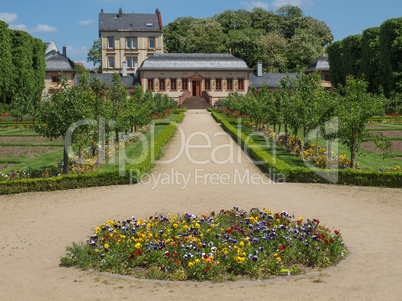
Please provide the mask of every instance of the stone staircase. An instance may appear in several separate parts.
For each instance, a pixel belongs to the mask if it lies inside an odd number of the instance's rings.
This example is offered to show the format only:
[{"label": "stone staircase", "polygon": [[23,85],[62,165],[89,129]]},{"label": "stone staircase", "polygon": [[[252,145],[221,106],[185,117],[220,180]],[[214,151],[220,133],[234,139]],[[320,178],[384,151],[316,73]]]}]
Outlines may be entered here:
[{"label": "stone staircase", "polygon": [[212,107],[207,100],[203,97],[199,96],[195,96],[195,97],[188,98],[178,107],[180,108],[195,109],[203,109],[212,108]]}]

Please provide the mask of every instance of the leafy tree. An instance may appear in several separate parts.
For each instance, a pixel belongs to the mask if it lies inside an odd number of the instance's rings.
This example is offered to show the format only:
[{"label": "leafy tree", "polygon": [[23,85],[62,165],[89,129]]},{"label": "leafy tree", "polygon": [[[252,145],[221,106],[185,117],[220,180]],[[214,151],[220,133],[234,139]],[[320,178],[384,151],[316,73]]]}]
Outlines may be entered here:
[{"label": "leafy tree", "polygon": [[10,32],[8,29],[8,25],[4,22],[0,20],[0,64],[2,72],[0,78],[0,102],[6,103],[9,96],[12,83],[12,76],[14,67],[12,62],[11,47],[11,41]]},{"label": "leafy tree", "polygon": [[222,30],[225,34],[229,34],[230,31],[235,30],[241,30],[249,28],[252,20],[250,12],[245,10],[239,10],[235,11],[229,10],[227,10],[220,14],[216,14],[214,17],[217,22],[221,25]]},{"label": "leafy tree", "polygon": [[187,33],[187,40],[185,46],[185,52],[190,53],[222,53],[227,51],[225,44],[225,39],[226,39],[218,22],[211,18],[205,19],[199,19],[195,20],[190,28]]},{"label": "leafy tree", "polygon": [[286,49],[286,55],[288,59],[287,68],[290,72],[297,72],[300,70],[305,70],[314,59],[318,58],[322,55],[323,49],[319,38],[312,33],[306,29],[296,29],[293,38],[289,42]]},{"label": "leafy tree", "polygon": [[[14,69],[10,93],[8,96],[9,102],[11,105],[11,114],[15,117],[22,118],[26,114],[32,112],[32,101],[35,96],[37,82],[35,78],[36,75],[33,68],[33,52],[34,40],[26,31],[13,30],[10,33],[12,44],[11,52]],[[39,87],[43,87],[44,83],[44,73],[42,77],[43,81]],[[39,94],[41,94],[41,90]]]},{"label": "leafy tree", "polygon": [[385,96],[389,97],[393,91],[398,92],[402,92],[402,18],[393,18],[395,19],[390,19],[382,23],[380,27],[380,40],[379,44],[380,56],[380,67],[379,72],[381,81],[380,83],[384,89]]},{"label": "leafy tree", "polygon": [[357,78],[361,77],[360,65],[361,51],[361,44],[362,34],[355,35],[349,36],[342,40],[343,48],[343,52],[342,69],[343,77],[345,78],[349,75]]},{"label": "leafy tree", "polygon": [[166,52],[171,53],[180,53],[185,52],[184,49],[185,49],[188,32],[192,26],[195,20],[193,17],[183,17],[176,19],[167,25],[163,27],[164,37],[164,48]]},{"label": "leafy tree", "polygon": [[348,75],[345,86],[340,89],[342,95],[339,99],[337,114],[339,118],[339,128],[338,135],[342,143],[350,149],[351,157],[350,168],[355,169],[355,159],[361,143],[363,141],[369,136],[369,132],[365,126],[372,116],[373,116],[382,110],[382,104],[379,98],[373,98],[367,91],[368,83],[360,79],[356,79]]},{"label": "leafy tree", "polygon": [[342,41],[336,41],[329,45],[326,49],[330,66],[330,78],[332,85],[332,86],[337,87],[340,85],[344,85],[345,83],[345,78],[343,75],[343,45]]},{"label": "leafy tree", "polygon": [[98,65],[99,65],[98,71],[99,70],[101,70],[102,59],[101,58],[101,40],[99,39],[95,39],[97,40],[94,40],[92,48],[89,51],[87,57],[87,62],[92,62],[95,66]]},{"label": "leafy tree", "polygon": [[178,18],[164,27],[164,43],[166,52],[177,53],[195,52],[204,53],[229,52],[230,48],[234,55],[245,60],[249,67],[255,69],[258,61],[264,61],[264,72],[276,72],[284,70],[303,71],[312,60],[320,56],[323,47],[332,41],[333,37],[330,30],[325,23],[310,17],[304,17],[301,9],[297,7],[288,5],[279,9],[276,14],[272,11],[267,11],[261,8],[256,8],[251,12],[243,10],[233,11],[228,10],[211,18],[201,19],[195,19],[191,17]]},{"label": "leafy tree", "polygon": [[263,63],[263,71],[268,72],[281,72],[285,71],[287,64],[288,57],[286,57],[287,43],[286,39],[282,37],[279,33],[274,31],[261,36],[256,39],[257,49],[256,53],[254,54],[256,58],[255,62],[259,61]]},{"label": "leafy tree", "polygon": [[[263,35],[263,29],[244,28],[246,29],[230,30],[227,36],[227,41],[228,45],[231,50],[233,55],[242,59],[246,62],[248,66],[256,66],[257,61],[261,60],[263,58],[258,56],[259,48],[263,48],[267,45],[261,45],[258,41]],[[264,67],[268,69],[265,65]]]},{"label": "leafy tree", "polygon": [[31,105],[30,109],[27,113],[32,112],[36,110],[42,98],[42,93],[45,87],[44,80],[45,82],[46,65],[45,44],[39,39],[33,39],[32,43],[33,47],[33,61],[32,65],[33,69],[33,82],[34,80],[32,95],[31,93],[30,105]]},{"label": "leafy tree", "polygon": [[363,78],[369,83],[368,90],[369,92],[376,93],[378,92],[379,82],[378,69],[379,71],[379,41],[380,27],[372,27],[374,28],[369,28],[363,31],[361,43],[361,51],[360,72]]},{"label": "leafy tree", "polygon": [[[37,121],[34,128],[36,132],[45,137],[52,139],[56,139],[60,137],[65,137],[68,130],[72,124],[85,118],[85,114],[83,112],[83,105],[81,102],[82,98],[77,96],[79,92],[72,87],[70,87],[67,81],[63,79],[61,83],[61,89],[57,89],[50,97],[45,99],[39,103],[38,109],[35,113],[35,117]],[[64,146],[64,158],[63,173],[67,175],[68,167],[68,151],[66,143]],[[78,132],[74,132],[76,135]]]}]

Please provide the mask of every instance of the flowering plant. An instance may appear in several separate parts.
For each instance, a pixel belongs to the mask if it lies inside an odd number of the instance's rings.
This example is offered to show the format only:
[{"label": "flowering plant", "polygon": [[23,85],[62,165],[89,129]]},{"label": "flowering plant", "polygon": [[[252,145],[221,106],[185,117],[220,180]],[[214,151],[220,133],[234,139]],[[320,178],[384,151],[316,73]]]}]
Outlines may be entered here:
[{"label": "flowering plant", "polygon": [[86,243],[74,244],[67,248],[67,256],[61,258],[61,263],[66,266],[79,266],[85,269],[92,268],[101,271],[107,271],[123,274],[134,274],[139,271],[147,278],[177,280],[195,279],[200,280],[211,280],[234,279],[238,276],[244,276],[252,278],[267,278],[273,275],[296,274],[304,267],[324,267],[334,265],[347,255],[339,230],[332,231],[321,225],[319,219],[296,219],[286,212],[274,213],[269,210],[253,208],[248,213],[234,206],[232,210],[221,210],[217,215],[214,211],[208,215],[202,214],[198,216],[187,213],[180,215],[157,215],[144,219],[132,218],[122,222],[109,220],[97,228]]}]

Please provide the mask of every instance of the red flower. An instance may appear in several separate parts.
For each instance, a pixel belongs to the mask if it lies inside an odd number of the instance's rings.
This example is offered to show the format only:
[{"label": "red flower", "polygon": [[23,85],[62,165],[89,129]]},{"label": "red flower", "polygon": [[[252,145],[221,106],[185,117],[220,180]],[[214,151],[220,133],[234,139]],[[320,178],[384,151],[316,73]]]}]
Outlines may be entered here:
[{"label": "red flower", "polygon": [[339,231],[335,230],[334,233],[335,231],[335,235],[339,235],[341,233]]},{"label": "red flower", "polygon": [[325,244],[328,244],[328,240],[324,239],[326,240],[324,240]]},{"label": "red flower", "polygon": [[207,272],[212,268],[210,267],[206,267],[205,270]]},{"label": "red flower", "polygon": [[329,241],[331,244],[335,242],[334,241],[333,239],[329,239],[331,240]]}]

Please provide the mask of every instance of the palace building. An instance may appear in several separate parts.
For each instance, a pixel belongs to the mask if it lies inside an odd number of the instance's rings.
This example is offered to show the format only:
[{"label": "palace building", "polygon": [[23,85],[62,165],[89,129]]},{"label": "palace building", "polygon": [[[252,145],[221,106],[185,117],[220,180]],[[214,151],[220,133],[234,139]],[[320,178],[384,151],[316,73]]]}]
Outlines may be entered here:
[{"label": "palace building", "polygon": [[[130,91],[137,85],[141,85],[144,91],[149,90],[155,93],[166,94],[177,101],[180,106],[186,100],[195,97],[204,98],[211,106],[221,98],[226,98],[232,91],[244,94],[248,92],[250,87],[254,86],[258,89],[265,83],[273,90],[280,82],[281,78],[287,76],[296,77],[296,74],[262,73],[262,66],[259,62],[256,74],[252,73],[245,61],[230,54],[172,53],[163,53],[163,28],[161,14],[157,8],[154,14],[123,13],[121,7],[118,13],[104,13],[102,9],[99,15],[99,35],[101,42],[101,50],[102,74],[91,75],[107,83],[110,83],[112,74],[117,72],[121,75],[124,86]],[[321,71],[317,67],[322,66],[322,58],[315,65],[309,67],[308,72]]]}]

